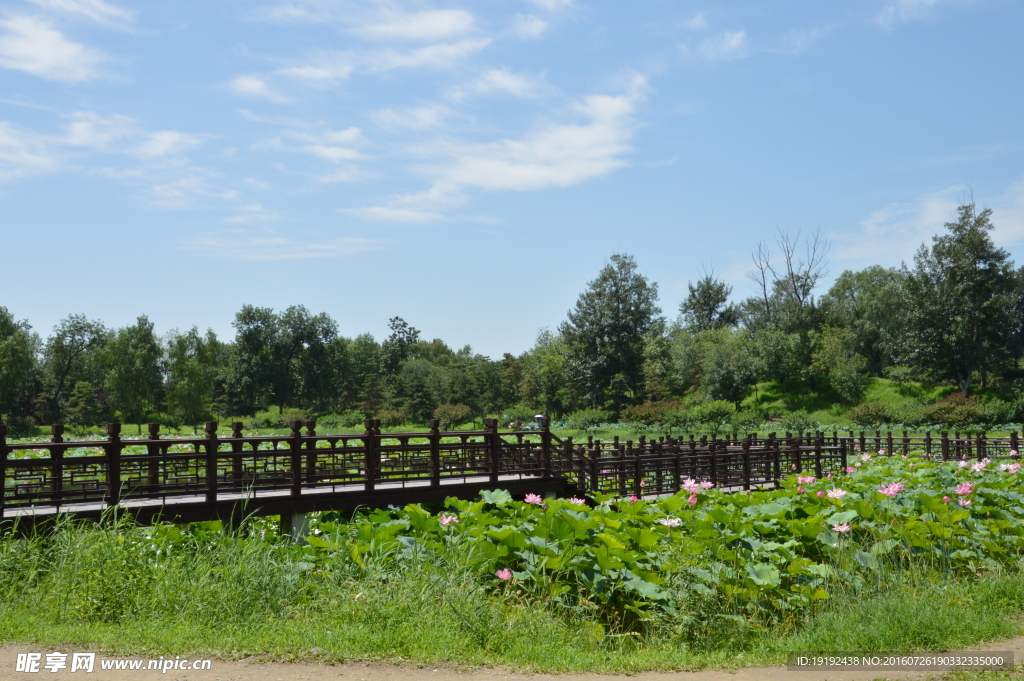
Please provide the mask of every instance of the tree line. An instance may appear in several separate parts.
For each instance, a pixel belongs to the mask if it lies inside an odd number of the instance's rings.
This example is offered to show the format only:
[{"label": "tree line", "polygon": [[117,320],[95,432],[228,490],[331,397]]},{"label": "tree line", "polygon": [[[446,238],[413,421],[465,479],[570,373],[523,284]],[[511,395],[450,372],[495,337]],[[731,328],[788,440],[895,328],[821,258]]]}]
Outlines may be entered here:
[{"label": "tree line", "polygon": [[491,413],[522,422],[538,411],[555,417],[587,411],[605,419],[641,420],[650,412],[694,409],[711,402],[736,404],[768,381],[786,398],[815,393],[848,405],[858,404],[870,376],[955,386],[964,398],[977,388],[1019,393],[1024,342],[1024,272],[992,240],[992,212],[966,202],[931,244],[922,244],[909,265],[843,271],[824,295],[814,295],[825,272],[828,242],[817,232],[804,239],[781,232],[773,244],[759,243],[752,253],[752,296],[732,303],[732,289],[708,270],[692,283],[673,320],[659,308],[658,286],[641,274],[633,256],[613,254],[555,331],[542,329],[530,350],[493,359],[464,348],[453,349],[440,339],[428,340],[399,316],[390,320],[388,336],[380,341],[367,334],[350,338],[339,335],[335,320],[297,305],[281,311],[246,305],[235,315],[233,340],[194,328],[158,336],[146,315],[118,330],[76,314],[63,319],[45,340],[0,306],[0,415],[16,430],[53,422],[83,427],[115,419],[136,424],[152,420],[191,426],[218,417],[254,415],[272,408],[339,415],[354,425],[365,415],[383,416],[396,424],[439,416],[449,425]]}]

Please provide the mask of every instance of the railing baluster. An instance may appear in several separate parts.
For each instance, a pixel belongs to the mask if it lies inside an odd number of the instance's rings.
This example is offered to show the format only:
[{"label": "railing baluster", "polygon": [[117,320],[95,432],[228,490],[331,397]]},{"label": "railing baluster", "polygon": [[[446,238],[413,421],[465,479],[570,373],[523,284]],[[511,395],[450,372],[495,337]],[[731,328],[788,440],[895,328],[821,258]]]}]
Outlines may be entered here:
[{"label": "railing baluster", "polygon": [[106,444],[106,472],[108,493],[107,506],[114,506],[119,503],[121,495],[121,451],[122,447],[120,437],[121,423],[114,422],[107,425],[108,440]]}]

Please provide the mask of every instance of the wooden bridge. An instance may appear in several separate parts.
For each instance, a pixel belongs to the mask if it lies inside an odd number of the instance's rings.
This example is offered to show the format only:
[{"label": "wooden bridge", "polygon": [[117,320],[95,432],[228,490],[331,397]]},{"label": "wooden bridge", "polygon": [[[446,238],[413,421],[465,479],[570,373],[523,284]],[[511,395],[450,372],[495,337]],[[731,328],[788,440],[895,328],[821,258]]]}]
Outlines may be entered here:
[{"label": "wooden bridge", "polygon": [[847,468],[849,456],[866,451],[890,454],[917,453],[936,458],[1017,458],[1017,434],[997,439],[978,434],[908,437],[825,434],[745,435],[675,438],[573,442],[572,438],[561,439],[550,432],[547,419],[541,419],[539,430],[499,431],[496,419],[484,419],[484,430],[441,432],[433,420],[427,432],[381,433],[379,420],[366,420],[363,434],[317,434],[315,421],[291,422],[288,436],[244,436],[241,422],[232,423],[230,437],[219,437],[217,422],[206,423],[204,437],[161,437],[158,424],[149,424],[148,436],[137,439],[122,438],[120,423],[108,424],[106,440],[64,441],[62,426],[53,426],[49,442],[7,442],[5,426],[0,425],[0,521],[28,526],[61,513],[81,518],[98,518],[116,508],[147,524],[158,520],[179,523],[218,519],[233,523],[248,515],[279,515],[286,519],[314,511],[440,502],[447,497],[474,498],[484,489],[504,488],[515,496],[579,494],[598,492],[643,497],[678,493],[687,478],[710,481],[720,488],[740,490],[773,485],[792,472],[820,477]]}]

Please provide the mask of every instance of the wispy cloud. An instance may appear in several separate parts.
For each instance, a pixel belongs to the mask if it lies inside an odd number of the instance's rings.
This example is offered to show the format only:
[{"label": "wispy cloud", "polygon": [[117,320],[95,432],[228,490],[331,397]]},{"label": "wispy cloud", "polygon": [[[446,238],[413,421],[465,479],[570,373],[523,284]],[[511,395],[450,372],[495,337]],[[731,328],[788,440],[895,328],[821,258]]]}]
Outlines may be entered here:
[{"label": "wispy cloud", "polygon": [[265,261],[336,257],[347,256],[383,248],[389,242],[382,240],[352,237],[305,241],[281,234],[268,228],[258,231],[253,231],[240,228],[211,233],[201,234],[182,244],[183,248],[196,254],[210,257]]},{"label": "wispy cloud", "polygon": [[572,5],[573,0],[528,0],[533,4],[544,9],[545,10],[550,12],[559,10],[568,7]]},{"label": "wispy cloud", "polygon": [[438,126],[451,112],[444,107],[432,106],[418,106],[395,109],[389,108],[380,109],[371,114],[377,125],[390,129],[401,129],[422,130]]},{"label": "wispy cloud", "polygon": [[416,12],[399,12],[392,10],[385,10],[380,20],[358,26],[353,31],[361,36],[377,39],[396,39],[428,41],[433,40],[443,40],[469,32],[474,26],[474,17],[468,11],[447,9],[448,10],[427,10]]},{"label": "wispy cloud", "polygon": [[230,82],[229,87],[237,94],[259,98],[274,102],[285,102],[289,100],[275,91],[267,84],[263,78],[252,75],[243,75],[235,78]]},{"label": "wispy cloud", "polygon": [[32,132],[18,127],[7,121],[0,121],[0,180],[7,180],[54,171],[60,166],[59,160],[52,152],[44,138]]},{"label": "wispy cloud", "polygon": [[517,14],[513,22],[513,31],[518,37],[526,39],[531,39],[540,37],[548,29],[548,23],[536,15],[529,15]]},{"label": "wispy cloud", "polygon": [[692,17],[692,18],[681,24],[682,28],[693,31],[701,31],[708,28],[708,23],[703,12],[699,12]]},{"label": "wispy cloud", "polygon": [[407,208],[385,207],[364,207],[366,208],[341,209],[340,212],[369,220],[405,223],[423,223],[435,221],[444,218],[441,214],[434,211],[416,210]]},{"label": "wispy cloud", "polygon": [[83,17],[96,23],[115,28],[124,27],[133,22],[135,17],[134,12],[125,9],[100,0],[28,0],[33,4],[52,13]]},{"label": "wispy cloud", "polygon": [[743,58],[747,56],[747,39],[745,30],[724,32],[707,38],[692,47],[686,44],[679,46],[684,57],[693,61],[703,61],[707,62]]},{"label": "wispy cloud", "polygon": [[895,0],[886,4],[877,16],[877,22],[884,30],[891,30],[901,23],[920,19],[929,16],[934,8],[948,0]]},{"label": "wispy cloud", "polygon": [[147,136],[146,140],[136,147],[136,153],[144,157],[153,158],[177,154],[200,145],[207,136],[203,135],[184,133],[172,130],[152,132]]},{"label": "wispy cloud", "polygon": [[39,17],[24,15],[12,15],[0,19],[0,30],[0,67],[22,71],[42,78],[70,82],[81,82],[97,77],[99,64],[106,59],[101,52],[68,39],[48,21]]},{"label": "wispy cloud", "polygon": [[542,79],[514,72],[510,69],[503,67],[485,71],[472,81],[452,88],[449,92],[449,97],[454,100],[459,100],[473,94],[505,94],[520,97],[529,97],[537,95],[552,88]]}]

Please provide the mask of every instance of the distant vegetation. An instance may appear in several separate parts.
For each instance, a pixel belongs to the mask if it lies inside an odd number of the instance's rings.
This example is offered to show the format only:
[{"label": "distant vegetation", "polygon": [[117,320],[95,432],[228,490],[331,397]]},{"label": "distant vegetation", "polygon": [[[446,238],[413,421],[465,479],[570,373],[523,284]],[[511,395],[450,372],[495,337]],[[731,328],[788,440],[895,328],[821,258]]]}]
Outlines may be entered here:
[{"label": "distant vegetation", "polygon": [[168,428],[193,428],[207,420],[242,420],[250,430],[284,428],[291,419],[316,418],[323,429],[357,429],[368,415],[381,419],[387,429],[420,424],[435,416],[445,428],[465,427],[485,416],[497,416],[505,427],[530,425],[538,412],[549,416],[556,427],[579,430],[616,429],[627,431],[801,430],[820,426],[993,428],[1024,422],[1024,273],[991,241],[991,212],[966,203],[931,245],[922,245],[911,266],[844,271],[823,296],[812,295],[824,275],[828,244],[818,233],[804,240],[780,232],[774,245],[758,244],[753,253],[754,296],[731,304],[732,289],[708,271],[692,284],[675,320],[667,319],[658,304],[658,286],[644,278],[632,256],[613,255],[556,330],[541,330],[533,349],[495,359],[425,338],[402,318],[392,318],[387,338],[339,336],[335,320],[299,305],[279,311],[245,305],[235,316],[231,341],[194,328],[158,337],[146,316],[117,330],[81,315],[69,315],[45,340],[0,306],[0,414],[13,435],[29,435],[37,425],[60,423],[80,432],[113,419],[132,424],[159,422]]}]

